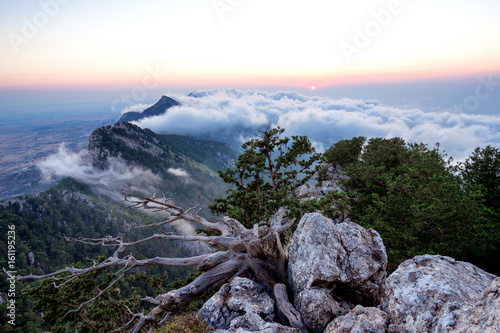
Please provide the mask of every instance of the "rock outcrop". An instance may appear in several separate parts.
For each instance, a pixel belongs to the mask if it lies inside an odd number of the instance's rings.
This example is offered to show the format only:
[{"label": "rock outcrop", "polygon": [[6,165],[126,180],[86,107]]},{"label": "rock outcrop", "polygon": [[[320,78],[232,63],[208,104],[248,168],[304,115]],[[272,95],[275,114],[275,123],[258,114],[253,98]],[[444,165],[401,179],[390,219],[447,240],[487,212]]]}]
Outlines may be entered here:
[{"label": "rock outcrop", "polygon": [[338,302],[333,297],[330,290],[323,288],[312,288],[308,289],[301,291],[295,300],[295,302],[297,309],[301,315],[304,322],[313,332],[322,332],[324,329],[332,319],[347,311],[347,309],[342,309]]},{"label": "rock outcrop", "polygon": [[358,304],[354,309],[350,310],[349,313],[344,316],[335,318],[327,327],[323,333],[363,333],[367,332],[374,333],[382,333],[386,332],[388,323],[388,318],[386,313],[377,308],[371,307],[366,308]]},{"label": "rock outcrop", "polygon": [[325,179],[321,183],[319,187],[314,187],[307,183],[297,188],[294,193],[294,196],[302,200],[303,201],[322,197],[330,192],[340,192],[342,191],[338,181],[343,177],[345,177],[341,175],[340,167],[336,166],[329,166],[326,172]]},{"label": "rock outcrop", "polygon": [[[313,332],[322,332],[328,322],[337,316],[346,312],[357,304],[368,306],[378,305],[382,302],[386,275],[387,255],[380,235],[372,229],[367,230],[347,219],[340,223],[331,220],[318,213],[311,213],[303,216],[293,237],[289,250],[289,283],[292,288],[295,298],[295,306],[301,313],[306,324]],[[317,311],[325,316],[319,319],[313,315]]]},{"label": "rock outcrop", "polygon": [[[470,310],[483,296],[483,292],[492,282],[495,277],[471,264],[457,261],[451,258],[437,255],[423,255],[404,262],[387,278],[386,299],[381,307],[388,315],[390,323],[388,332],[445,332],[454,331],[464,315],[474,312]],[[491,300],[486,307],[494,306],[494,297],[485,296]]]},{"label": "rock outcrop", "polygon": [[277,333],[298,333],[299,329],[287,327],[271,321],[267,321],[263,319],[255,313],[248,313],[244,315],[236,318],[232,321],[229,329],[223,330],[221,329],[213,331],[213,333],[241,333],[254,332]]},{"label": "rock outcrop", "polygon": [[469,263],[457,261],[449,257],[434,255],[418,256],[401,264],[395,272],[386,278],[387,255],[380,235],[372,229],[366,230],[348,219],[333,221],[320,214],[313,213],[304,215],[293,237],[289,250],[289,286],[293,292],[296,312],[302,326],[288,327],[274,321],[279,321],[291,326],[276,313],[275,301],[265,292],[263,287],[246,278],[235,278],[210,299],[199,312],[216,332],[307,332],[346,333],[383,332],[392,333],[449,332],[472,333],[487,332],[500,333],[500,278],[488,273]]},{"label": "rock outcrop", "polygon": [[498,277],[487,287],[479,301],[475,303],[472,307],[466,308],[462,310],[462,315],[456,322],[454,330],[456,332],[487,332],[496,333],[500,332],[500,277]]},{"label": "rock outcrop", "polygon": [[[235,277],[230,283],[223,285],[219,291],[211,298],[209,299],[199,311],[202,318],[217,332],[252,332],[256,331],[277,332],[298,332],[298,330],[286,327],[273,322],[273,315],[275,308],[274,300],[268,295],[260,285],[246,278]],[[262,319],[264,316],[267,320]]]}]

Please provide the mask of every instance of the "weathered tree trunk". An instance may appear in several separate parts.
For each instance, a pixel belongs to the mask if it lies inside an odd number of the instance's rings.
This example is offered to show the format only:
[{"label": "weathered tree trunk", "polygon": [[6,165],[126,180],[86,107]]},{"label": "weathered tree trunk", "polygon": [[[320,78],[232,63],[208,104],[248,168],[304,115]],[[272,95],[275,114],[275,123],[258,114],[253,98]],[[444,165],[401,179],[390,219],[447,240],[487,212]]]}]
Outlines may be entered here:
[{"label": "weathered tree trunk", "polygon": [[287,287],[283,284],[276,284],[273,290],[276,301],[277,311],[278,316],[284,325],[288,325],[295,328],[299,329],[301,333],[308,333],[309,331],[303,321],[301,315],[293,306],[289,301],[287,293]]},{"label": "weathered tree trunk", "polygon": [[[293,221],[283,218],[283,210],[279,210],[277,214],[263,226],[249,230],[236,220],[226,217],[217,223],[209,222],[199,215],[189,213],[192,209],[186,211],[169,203],[148,198],[132,199],[128,195],[125,200],[132,203],[132,207],[165,211],[169,214],[169,219],[151,226],[159,226],[182,219],[199,224],[208,229],[221,232],[222,236],[183,236],[167,234],[156,234],[145,239],[131,243],[125,243],[121,236],[115,237],[108,236],[100,239],[71,239],[84,243],[116,248],[115,253],[103,262],[84,269],[67,268],[57,272],[40,276],[17,277],[18,280],[48,278],[61,281],[68,281],[85,274],[110,267],[123,266],[124,273],[111,284],[115,283],[134,267],[154,265],[189,265],[196,264],[199,271],[204,272],[192,282],[182,288],[159,295],[154,298],[148,297],[143,299],[158,305],[147,315],[135,314],[129,325],[133,323],[135,318],[139,318],[132,332],[139,332],[146,323],[156,323],[158,315],[182,309],[201,295],[239,275],[251,276],[270,292],[274,291],[277,302],[278,312],[282,320],[299,329],[303,332],[307,332],[299,313],[295,310],[288,300],[284,283],[287,283],[287,256],[281,244],[279,235],[292,225]],[[156,258],[137,260],[131,255],[119,259],[119,255],[126,248],[155,238],[185,240],[183,241],[205,241],[212,247],[222,251],[190,258]],[[102,296],[104,290],[93,299]],[[63,276],[69,272],[70,276]]]}]

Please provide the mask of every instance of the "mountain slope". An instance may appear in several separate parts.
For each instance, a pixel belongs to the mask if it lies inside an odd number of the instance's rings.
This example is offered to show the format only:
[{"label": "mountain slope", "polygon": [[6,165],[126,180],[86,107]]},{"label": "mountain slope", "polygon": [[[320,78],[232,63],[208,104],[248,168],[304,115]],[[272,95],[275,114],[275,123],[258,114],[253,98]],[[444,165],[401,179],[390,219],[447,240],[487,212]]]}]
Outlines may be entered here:
[{"label": "mountain slope", "polygon": [[117,122],[117,123],[124,122],[128,122],[137,121],[142,119],[159,115],[164,114],[168,109],[172,107],[181,105],[180,103],[173,99],[166,96],[162,96],[158,102],[152,106],[146,109],[142,112],[128,112],[123,114]]},{"label": "mountain slope", "polygon": [[[111,168],[113,161],[117,158],[130,167],[138,167],[152,172],[160,181],[151,179],[154,192],[174,199],[177,204],[185,206],[195,205],[198,201],[197,194],[202,193],[206,202],[212,202],[215,197],[223,196],[227,187],[218,176],[216,172],[217,169],[225,169],[233,164],[237,154],[229,145],[213,141],[200,140],[174,135],[159,135],[147,129],[143,130],[137,126],[129,123],[119,123],[112,126],[105,126],[94,131],[90,137],[89,144],[89,150],[94,159],[95,166],[102,169]],[[123,184],[123,190],[128,191],[127,187],[136,188],[138,184]],[[154,193],[141,193],[146,196]],[[142,186],[143,191],[149,187]]]},{"label": "mountain slope", "polygon": [[[86,257],[93,257],[104,253],[102,248],[85,245],[68,245],[62,236],[81,237],[98,237],[128,233],[134,224],[150,223],[163,218],[162,216],[148,216],[140,211],[124,209],[124,204],[99,193],[100,182],[93,183],[66,178],[53,188],[35,195],[28,195],[13,201],[0,202],[0,228],[7,234],[8,223],[15,223],[17,235],[24,242],[18,251],[23,254],[18,262],[19,268],[29,268],[30,264],[28,257],[34,257],[32,266],[44,271],[53,270],[58,266],[78,261],[84,261]],[[172,198],[175,203],[186,207],[199,203],[196,194],[203,192],[207,202],[211,202],[215,196],[223,196],[226,186],[215,174],[215,168],[224,168],[231,164],[235,157],[235,152],[226,145],[217,142],[203,141],[177,136],[163,136],[128,123],[122,123],[112,126],[105,126],[94,131],[90,138],[89,149],[96,169],[106,169],[114,158],[128,165],[152,170],[154,174],[154,188]],[[7,256],[4,247],[0,247],[0,266]],[[129,236],[145,236],[142,228],[134,231]],[[166,243],[167,254],[174,255],[179,254]],[[124,186],[124,191],[132,190]]]},{"label": "mountain slope", "polygon": [[[218,177],[215,170],[231,166],[236,157],[236,152],[226,144],[183,137],[175,135],[159,135],[149,130],[144,130],[130,123],[119,123],[115,125],[98,128],[91,134],[89,142],[89,165],[85,169],[91,175],[90,180],[65,178],[55,187],[35,195],[28,195],[9,202],[0,202],[0,231],[6,235],[10,225],[15,225],[17,242],[15,267],[18,275],[47,273],[78,262],[88,267],[90,258],[110,255],[114,249],[65,241],[64,236],[96,238],[123,235],[125,241],[133,241],[150,236],[156,232],[170,232],[181,233],[192,228],[183,225],[181,230],[174,230],[174,225],[158,229],[142,228],[134,229],[135,225],[156,223],[163,220],[164,216],[146,215],[144,211],[124,208],[120,188],[109,189],[105,192],[100,191],[106,179],[95,181],[95,175],[109,175],[127,170],[119,169],[108,172],[98,172],[104,170],[111,170],[119,162],[125,168],[148,170],[144,175],[151,175],[150,184],[138,183],[133,179],[119,184],[127,192],[151,195],[149,188],[172,199],[175,204],[187,208],[199,203],[198,194],[203,192],[204,202],[211,203],[215,197],[224,195],[227,186]],[[187,257],[207,251],[205,247],[195,242],[187,244],[177,241],[154,240],[129,249],[139,260],[148,257]],[[16,327],[21,331],[42,331],[42,326],[49,329],[51,324],[38,315],[33,309],[33,301],[21,292],[27,285],[19,286],[16,304],[18,316]],[[151,286],[141,280],[122,282],[119,287],[120,297],[128,297],[134,288],[143,297],[156,293]],[[149,267],[148,272],[154,274],[165,284],[163,273],[167,271],[169,280],[186,276],[191,267],[171,267],[167,268]],[[0,266],[7,267],[7,242],[0,243]],[[8,281],[3,274],[0,278],[0,290],[8,290]],[[1,322],[7,322],[6,309],[4,305],[0,310]],[[0,292],[0,305],[5,299],[5,295]],[[109,197],[110,190],[115,191],[115,196]],[[208,216],[209,212],[205,210],[199,214]]]}]

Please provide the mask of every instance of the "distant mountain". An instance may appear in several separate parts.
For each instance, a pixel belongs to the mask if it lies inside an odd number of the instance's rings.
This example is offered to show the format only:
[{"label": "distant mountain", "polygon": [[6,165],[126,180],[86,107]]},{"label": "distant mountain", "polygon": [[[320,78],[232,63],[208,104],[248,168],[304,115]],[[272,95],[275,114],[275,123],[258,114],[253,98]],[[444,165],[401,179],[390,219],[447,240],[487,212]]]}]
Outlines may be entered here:
[{"label": "distant mountain", "polygon": [[[62,235],[96,237],[126,233],[135,224],[157,222],[160,217],[146,216],[142,210],[124,210],[120,188],[116,189],[119,199],[108,197],[106,192],[99,192],[100,182],[93,183],[79,179],[65,178],[56,186],[46,191],[33,195],[27,195],[8,202],[0,201],[0,220],[15,222],[18,235],[23,241],[23,246],[19,245],[19,267],[47,271],[53,270],[58,266],[84,260],[86,256],[91,257],[104,253],[101,248],[81,245],[71,245],[62,239]],[[124,165],[152,171],[151,184],[159,198],[164,195],[178,205],[187,208],[200,203],[197,194],[203,193],[204,205],[212,202],[215,197],[224,196],[227,186],[216,174],[216,169],[224,169],[233,165],[237,155],[234,149],[223,143],[201,140],[174,135],[160,135],[129,123],[119,123],[112,126],[105,126],[94,130],[89,139],[89,152],[96,170],[113,168],[112,159],[119,159]],[[180,253],[173,251],[171,242],[164,246],[165,255],[187,255],[193,251],[198,253],[201,249],[191,246],[179,248]],[[128,183],[120,184],[125,191],[133,193],[146,190],[133,179]],[[6,258],[6,244],[0,244],[0,258]],[[0,223],[0,231],[7,233],[8,223]],[[200,214],[208,216],[210,212],[206,210]],[[124,172],[120,169],[112,172]],[[174,242],[175,246],[181,246]]]},{"label": "distant mountain", "polygon": [[148,108],[142,112],[128,112],[123,114],[117,122],[117,123],[126,122],[137,121],[142,119],[159,115],[164,114],[170,107],[182,105],[180,103],[173,99],[166,96],[162,96],[158,102],[152,106]]},{"label": "distant mountain", "polygon": [[109,157],[120,157],[130,164],[140,165],[153,171],[161,169],[161,165],[177,166],[181,167],[191,165],[204,170],[208,168],[213,174],[216,169],[225,169],[233,165],[237,157],[237,152],[227,144],[215,141],[198,139],[177,135],[158,134],[148,129],[143,129],[131,123],[118,123],[112,126],[108,125],[94,130],[89,139],[89,150],[99,161],[103,162]]},{"label": "distant mountain", "polygon": [[[153,230],[148,228],[135,228],[136,225],[156,223],[163,220],[164,215],[145,214],[144,210],[126,209],[122,189],[128,193],[155,196],[159,200],[166,200],[184,208],[189,208],[200,204],[199,194],[203,197],[199,214],[208,218],[211,214],[205,205],[213,202],[215,197],[224,196],[228,186],[218,177],[216,170],[233,166],[238,154],[229,144],[174,135],[161,135],[127,122],[96,128],[89,137],[88,154],[83,154],[84,164],[74,166],[83,168],[84,172],[75,172],[75,178],[65,178],[56,186],[37,194],[23,196],[7,202],[0,201],[0,232],[6,236],[10,225],[15,225],[16,237],[19,241],[16,246],[16,270],[19,275],[46,273],[79,262],[84,265],[89,265],[89,258],[111,255],[114,249],[77,243],[67,242],[62,236],[99,238],[107,235],[114,236],[122,235],[126,241],[133,241],[150,236],[154,232],[193,232],[195,228],[187,223],[177,226],[172,225]],[[188,257],[206,252],[208,248],[197,242],[188,243],[177,241],[154,240],[129,249],[135,254],[147,257]],[[22,332],[47,330],[52,323],[46,322],[33,308],[33,300],[21,292],[25,285],[17,289],[16,311],[19,315],[15,327]],[[139,279],[121,284],[118,294],[114,295],[117,299],[129,297],[134,287],[142,298],[152,294],[154,290]],[[184,278],[193,267],[149,267],[147,272],[173,280],[178,277]],[[180,103],[164,96],[158,103],[143,112],[144,116],[152,116]],[[0,267],[7,267],[7,242],[0,242]],[[7,322],[6,311],[0,310],[0,331],[4,331],[2,325]],[[3,273],[0,277],[0,290],[9,284]],[[5,294],[0,293],[0,304],[5,298]]]},{"label": "distant mountain", "polygon": [[[95,167],[103,169],[113,169],[112,158],[119,158],[129,167],[139,167],[145,170],[149,170],[161,179],[150,184],[158,194],[163,194],[172,199],[178,204],[187,207],[197,204],[197,194],[202,193],[206,203],[212,203],[215,197],[224,196],[227,185],[218,177],[216,170],[233,166],[237,156],[237,152],[227,144],[214,141],[202,140],[175,135],[163,135],[155,133],[148,129],[143,129],[130,123],[119,123],[112,126],[106,126],[95,130],[91,135],[89,141],[89,150],[93,158]],[[129,191],[128,186],[132,189],[142,185],[133,182],[120,185],[124,190]],[[147,187],[143,186],[139,190],[147,191]]]}]

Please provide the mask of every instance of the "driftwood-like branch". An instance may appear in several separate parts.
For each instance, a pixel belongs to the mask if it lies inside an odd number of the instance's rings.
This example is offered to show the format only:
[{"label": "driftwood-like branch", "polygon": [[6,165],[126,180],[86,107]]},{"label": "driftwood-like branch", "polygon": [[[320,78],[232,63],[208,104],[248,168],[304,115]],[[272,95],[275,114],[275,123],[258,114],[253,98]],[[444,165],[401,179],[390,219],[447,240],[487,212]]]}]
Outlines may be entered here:
[{"label": "driftwood-like branch", "polygon": [[208,221],[200,215],[188,213],[191,209],[186,212],[180,207],[174,205],[167,201],[164,202],[150,198],[142,197],[140,196],[136,198],[129,194],[125,195],[125,201],[131,204],[130,208],[139,208],[158,212],[162,211],[169,214],[169,218],[159,224],[164,224],[173,222],[174,219],[177,220],[181,219],[199,224],[209,230],[216,231],[220,231],[224,235],[229,235],[233,234],[231,228],[222,222],[214,223]]},{"label": "driftwood-like branch", "polygon": [[101,245],[107,247],[119,247],[123,248],[133,246],[149,241],[153,239],[175,240],[190,241],[198,241],[209,242],[215,240],[217,236],[199,236],[179,235],[175,235],[171,233],[163,233],[161,234],[155,234],[151,236],[132,242],[123,242],[121,236],[115,237],[110,237],[108,236],[101,239],[93,239],[90,241],[84,238],[80,238],[76,239],[71,237],[64,237],[69,241],[78,242],[91,245]]},{"label": "driftwood-like branch", "polygon": [[301,315],[293,306],[289,301],[285,284],[276,284],[274,287],[273,292],[276,300],[278,317],[282,323],[298,329],[302,333],[309,333],[309,331],[304,323]]},{"label": "driftwood-like branch", "polygon": [[132,256],[128,256],[121,259],[111,257],[100,263],[87,268],[80,269],[73,267],[67,267],[64,269],[52,273],[41,275],[16,276],[16,279],[20,281],[25,280],[52,279],[68,274],[70,275],[62,277],[64,279],[81,276],[85,274],[113,267],[133,265],[137,267],[158,265],[169,266],[186,266],[197,265],[205,259],[210,254],[205,254],[186,258],[171,258],[157,257],[148,259],[138,260]]},{"label": "driftwood-like branch", "polygon": [[[124,199],[131,207],[165,212],[169,215],[166,220],[143,227],[155,227],[181,220],[195,223],[209,230],[222,232],[222,236],[201,236],[175,235],[171,233],[160,233],[132,242],[124,242],[122,236],[97,238],[79,238],[65,237],[68,241],[72,241],[115,249],[114,254],[99,264],[95,262],[91,267],[83,268],[67,267],[54,273],[16,277],[19,280],[42,279],[51,279],[62,282],[59,287],[83,275],[113,267],[122,267],[117,278],[106,288],[97,295],[73,311],[78,311],[102,295],[134,268],[155,265],[178,266],[197,265],[198,270],[204,272],[192,282],[182,288],[159,295],[154,298],[148,297],[141,299],[157,305],[148,315],[128,313],[133,318],[121,329],[135,325],[131,332],[138,332],[146,325],[157,325],[164,314],[182,309],[201,295],[239,275],[253,276],[255,280],[271,292],[278,287],[279,292],[274,292],[278,302],[279,313],[283,314],[290,324],[302,330],[296,315],[296,311],[284,296],[287,288],[281,283],[287,283],[287,255],[282,246],[279,235],[294,223],[284,217],[284,210],[280,209],[268,222],[256,224],[252,229],[247,229],[237,220],[225,216],[217,222],[210,222],[198,215],[192,213],[198,206],[185,210],[166,199],[160,199],[137,197],[127,194]],[[201,241],[216,249],[223,251],[186,258],[166,258],[160,257],[138,260],[131,254],[120,259],[120,254],[128,247],[144,243],[154,239],[193,241]]]}]

